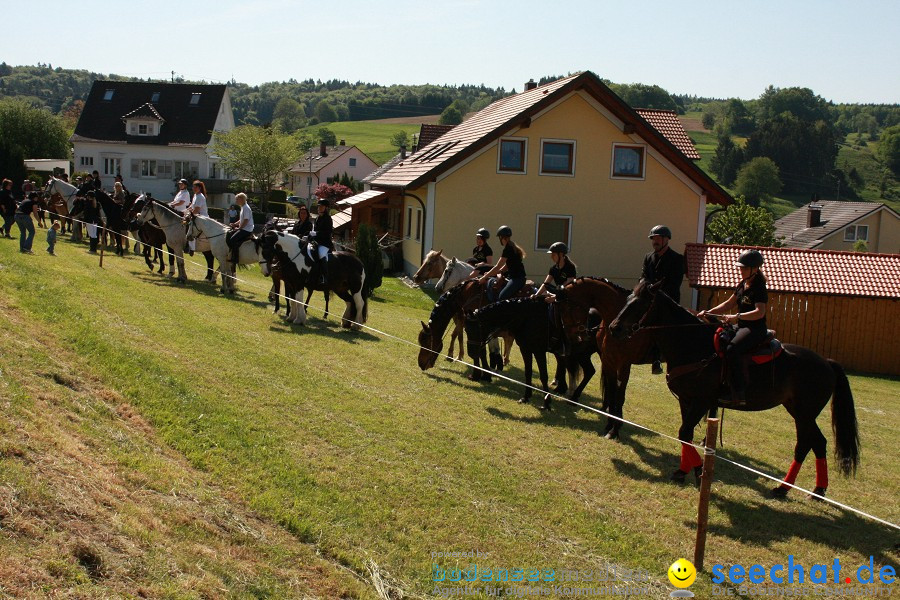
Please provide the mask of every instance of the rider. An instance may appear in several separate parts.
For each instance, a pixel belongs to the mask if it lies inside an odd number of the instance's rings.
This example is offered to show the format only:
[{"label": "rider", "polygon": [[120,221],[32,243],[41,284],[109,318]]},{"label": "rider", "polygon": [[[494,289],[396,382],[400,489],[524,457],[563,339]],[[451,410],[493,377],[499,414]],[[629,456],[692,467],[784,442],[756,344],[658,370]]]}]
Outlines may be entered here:
[{"label": "rider", "polygon": [[240,213],[236,221],[229,225],[234,231],[227,243],[232,251],[232,263],[235,267],[239,262],[239,249],[241,244],[248,239],[250,239],[254,228],[254,224],[252,212],[248,203],[246,194],[240,193],[236,195],[235,200],[240,209]]},{"label": "rider", "polygon": [[333,230],[333,223],[329,212],[330,202],[326,197],[318,200],[317,205],[318,215],[314,225],[309,234],[310,242],[314,241],[318,244],[316,257],[321,268],[320,271],[321,285],[327,284],[328,278],[328,262],[330,258],[329,251],[333,250],[332,234]]},{"label": "rider", "polygon": [[175,210],[179,214],[183,214],[191,203],[191,197],[188,188],[189,182],[183,178],[177,182],[178,191],[173,200],[169,203],[169,207]]},{"label": "rider", "polygon": [[290,233],[301,238],[308,237],[312,229],[312,223],[310,216],[309,209],[303,204],[301,204],[298,209],[298,222],[291,228]]},{"label": "rider", "polygon": [[524,251],[511,240],[512,232],[510,226],[502,225],[497,232],[497,236],[503,248],[499,262],[479,279],[484,283],[488,284],[487,295],[493,302],[493,277],[505,271],[508,281],[495,300],[504,300],[512,297],[525,286],[526,274],[523,261],[526,255]]},{"label": "rider", "polygon": [[546,302],[555,302],[556,298],[556,291],[574,281],[576,274],[576,266],[568,257],[568,248],[566,244],[562,242],[555,242],[550,247],[547,252],[551,257],[553,264],[547,276],[535,295],[546,295]]},{"label": "rider", "polygon": [[89,252],[96,253],[99,242],[99,227],[102,223],[101,216],[101,208],[96,198],[95,191],[91,190],[87,194],[85,198],[85,206],[83,216],[85,222],[90,244]]},{"label": "rider", "polygon": [[493,249],[486,243],[490,236],[488,229],[481,227],[476,233],[476,244],[472,251],[472,257],[467,260],[468,263],[476,267],[483,264],[489,265],[493,264]]},{"label": "rider", "polygon": [[[672,235],[670,229],[664,225],[657,225],[650,230],[648,237],[651,241],[653,250],[644,257],[641,278],[651,283],[663,281],[662,290],[670,297],[680,304],[680,293],[685,271],[684,257],[669,246]],[[651,351],[653,359],[652,364],[652,374],[661,374],[662,370],[659,351],[655,346]]]},{"label": "rider", "polygon": [[698,316],[702,318],[709,313],[715,314],[736,307],[737,313],[724,315],[724,323],[736,323],[738,328],[726,351],[726,357],[730,378],[732,397],[731,403],[722,403],[728,406],[746,406],[746,384],[740,357],[759,345],[766,339],[767,329],[765,317],[768,297],[765,277],[761,270],[764,259],[759,250],[749,249],[741,253],[735,265],[740,268],[741,281],[730,298],[707,311],[698,312]]},{"label": "rider", "polygon": [[[187,208],[186,212],[192,215],[197,215],[209,217],[206,196],[205,184],[199,180],[195,180],[192,185],[194,194],[190,204]],[[208,240],[204,238],[201,244],[202,251],[207,263],[207,274],[205,278],[208,281],[215,281],[215,273],[213,269],[214,263],[214,256],[209,246]],[[189,244],[191,255],[196,247],[196,240],[190,240]]]}]

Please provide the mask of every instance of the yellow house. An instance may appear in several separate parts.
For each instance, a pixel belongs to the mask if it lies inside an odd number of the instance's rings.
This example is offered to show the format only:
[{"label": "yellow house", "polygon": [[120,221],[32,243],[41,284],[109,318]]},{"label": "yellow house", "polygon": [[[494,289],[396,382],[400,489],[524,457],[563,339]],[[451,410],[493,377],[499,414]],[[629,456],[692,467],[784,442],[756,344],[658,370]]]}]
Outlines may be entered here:
[{"label": "yellow house", "polygon": [[555,241],[565,241],[581,274],[607,277],[626,286],[635,283],[640,273],[642,257],[651,249],[646,235],[652,226],[666,223],[673,231],[672,247],[682,253],[686,242],[703,242],[706,203],[729,204],[732,199],[685,154],[698,155],[672,112],[663,111],[634,111],[589,71],[538,87],[531,82],[522,93],[498,100],[372,180],[372,193],[382,192],[380,200],[393,199],[401,210],[404,266],[408,273],[416,270],[428,248],[442,249],[445,254],[469,258],[477,228],[488,227],[496,258],[501,250],[493,235],[500,225],[509,225],[514,239],[527,253],[525,265],[530,278],[542,279],[551,265],[546,249]]},{"label": "yellow house", "polygon": [[865,241],[867,251],[880,254],[900,254],[900,215],[888,206],[880,203],[817,200],[775,221],[776,236],[786,247],[823,250],[853,251],[857,241]]}]

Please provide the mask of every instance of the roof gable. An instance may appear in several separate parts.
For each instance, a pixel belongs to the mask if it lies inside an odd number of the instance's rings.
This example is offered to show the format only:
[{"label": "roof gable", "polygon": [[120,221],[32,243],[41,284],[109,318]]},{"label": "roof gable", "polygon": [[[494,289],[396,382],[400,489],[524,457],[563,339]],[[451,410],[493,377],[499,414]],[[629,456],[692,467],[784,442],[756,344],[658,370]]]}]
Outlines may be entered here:
[{"label": "roof gable", "polygon": [[299,161],[290,167],[288,171],[294,173],[318,173],[320,172],[346,153],[354,149],[357,153],[370,161],[374,165],[376,164],[364,152],[354,145],[339,145],[325,147],[325,155],[321,154],[321,146],[319,149],[319,153],[310,159],[309,155]]},{"label": "roof gable", "polygon": [[[764,248],[757,248],[764,254],[765,262],[762,271],[766,274],[768,291],[868,297],[879,297],[900,299],[900,255],[895,255],[788,248]],[[734,264],[740,253],[748,247],[729,245],[711,245],[688,243],[685,250],[688,279],[692,287],[707,288],[734,288],[738,282],[738,272]]]},{"label": "roof gable", "polygon": [[[881,210],[887,210],[896,217],[900,218],[898,214],[885,204],[865,202],[818,200],[813,203],[808,204],[774,222],[776,239],[783,239],[784,246],[811,249],[821,244],[825,238],[843,231],[847,226],[860,219]],[[809,208],[810,204],[817,204],[821,206],[820,224],[813,227],[807,227]]]},{"label": "roof gable", "polygon": [[573,91],[584,90],[625,124],[626,131],[636,133],[683,172],[707,194],[709,203],[729,204],[732,198],[674,144],[613,92],[594,74],[586,71],[494,102],[417,152],[382,174],[371,182],[373,186],[396,187],[416,187],[435,178],[493,142],[511,129],[528,122],[531,117],[550,107]]},{"label": "roof gable", "polygon": [[[209,143],[226,91],[226,85],[177,84],[162,83],[106,81],[94,81],[71,141],[94,140],[160,145],[177,144],[205,145]],[[152,137],[127,135],[123,118],[153,118],[163,122],[158,136]]]}]

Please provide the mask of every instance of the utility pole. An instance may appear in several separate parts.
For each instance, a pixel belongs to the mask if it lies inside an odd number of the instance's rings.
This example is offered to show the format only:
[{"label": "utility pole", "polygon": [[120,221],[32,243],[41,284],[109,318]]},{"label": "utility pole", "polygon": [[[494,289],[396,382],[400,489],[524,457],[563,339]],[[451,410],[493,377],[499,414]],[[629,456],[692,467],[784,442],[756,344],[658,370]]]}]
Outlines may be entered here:
[{"label": "utility pole", "polygon": [[309,173],[307,182],[308,184],[308,200],[310,207],[312,202],[311,184],[312,176],[312,164],[313,156],[312,152],[314,148],[310,147],[308,159],[309,163]]},{"label": "utility pole", "polygon": [[171,82],[174,83],[174,71],[175,70],[171,71]]}]

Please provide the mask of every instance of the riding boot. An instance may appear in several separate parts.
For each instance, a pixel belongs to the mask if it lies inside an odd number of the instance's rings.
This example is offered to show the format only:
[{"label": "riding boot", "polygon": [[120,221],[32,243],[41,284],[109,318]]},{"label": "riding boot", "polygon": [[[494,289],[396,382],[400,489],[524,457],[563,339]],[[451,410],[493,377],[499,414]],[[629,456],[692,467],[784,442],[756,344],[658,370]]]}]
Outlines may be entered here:
[{"label": "riding boot", "polygon": [[329,269],[330,253],[325,257],[319,259],[320,267],[320,283],[324,286],[328,284],[329,273]]},{"label": "riding boot", "polygon": [[89,252],[94,253],[96,254],[99,241],[99,237],[92,237],[90,238],[89,239]]},{"label": "riding boot", "polygon": [[725,399],[720,399],[719,404],[726,407],[733,408],[741,408],[747,406],[746,397],[746,388],[747,386],[742,368],[740,357],[738,355],[737,360],[729,360],[729,376],[731,396],[730,401]]}]

